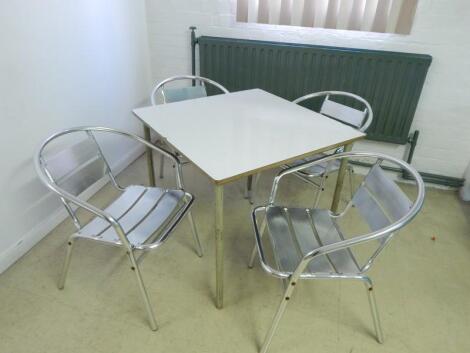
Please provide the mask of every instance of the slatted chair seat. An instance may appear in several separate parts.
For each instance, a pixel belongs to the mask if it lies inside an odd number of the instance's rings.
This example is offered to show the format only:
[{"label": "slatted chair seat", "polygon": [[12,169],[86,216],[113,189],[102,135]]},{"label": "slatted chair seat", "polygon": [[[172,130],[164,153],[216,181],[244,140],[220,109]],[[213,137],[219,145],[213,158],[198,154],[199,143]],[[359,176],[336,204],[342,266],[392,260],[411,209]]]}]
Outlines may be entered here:
[{"label": "slatted chair seat", "polygon": [[[267,208],[266,213],[267,224],[275,262],[279,271],[292,274],[304,256],[322,246],[336,243],[344,239],[338,224],[330,215],[329,210],[297,208],[288,208],[275,206]],[[352,253],[348,248],[320,257],[309,263],[303,275],[310,275],[314,274],[319,277],[323,274],[359,274],[360,269]]]},{"label": "slatted chair seat", "polygon": [[[154,234],[160,235],[168,232],[171,228],[173,221],[186,211],[191,203],[192,196],[181,190],[168,190],[156,187],[146,187],[138,185],[134,185],[126,188],[124,192],[104,210],[118,221],[119,221],[129,241],[134,247],[138,248],[152,238]],[[96,217],[76,233],[78,237],[88,238],[112,244],[121,245],[121,242],[118,236],[110,224],[101,218]]]}]

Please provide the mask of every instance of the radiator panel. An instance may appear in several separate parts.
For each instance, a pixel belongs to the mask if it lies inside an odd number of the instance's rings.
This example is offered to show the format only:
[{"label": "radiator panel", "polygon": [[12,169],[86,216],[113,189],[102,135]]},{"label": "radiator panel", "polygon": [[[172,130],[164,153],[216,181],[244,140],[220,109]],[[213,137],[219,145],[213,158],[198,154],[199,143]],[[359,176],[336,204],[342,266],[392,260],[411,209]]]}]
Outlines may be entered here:
[{"label": "radiator panel", "polygon": [[231,91],[235,91],[254,88],[260,88],[289,100],[292,100],[308,93],[326,90],[341,90],[357,94],[369,101],[374,112],[374,122],[368,130],[368,139],[402,144],[406,143],[410,128],[432,57],[428,55],[307,45],[202,36],[198,38],[200,66],[200,74],[219,82]]}]

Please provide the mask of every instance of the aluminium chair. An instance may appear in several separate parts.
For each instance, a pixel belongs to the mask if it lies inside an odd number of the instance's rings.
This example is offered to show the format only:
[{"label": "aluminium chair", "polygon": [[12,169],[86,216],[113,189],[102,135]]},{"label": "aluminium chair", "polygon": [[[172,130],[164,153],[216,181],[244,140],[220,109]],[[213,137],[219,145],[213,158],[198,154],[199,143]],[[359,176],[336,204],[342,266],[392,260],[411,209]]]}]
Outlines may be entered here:
[{"label": "aluminium chair", "polygon": [[[369,103],[363,98],[357,95],[347,92],[339,91],[324,91],[301,96],[292,102],[298,104],[320,98],[324,98],[319,110],[319,113],[328,117],[355,128],[362,132],[366,131],[373,121],[373,112]],[[338,171],[340,167],[339,159],[329,164],[328,170],[325,163],[320,164],[316,164],[310,168],[304,169],[294,174],[295,176],[317,188],[316,196],[314,200],[314,207],[318,206],[321,194],[324,189],[325,182],[329,175]],[[283,167],[287,168],[324,157],[326,154],[322,153],[311,156],[295,162]],[[331,100],[330,97],[339,97],[343,99],[348,99],[354,103],[350,105],[363,106],[363,111]],[[350,189],[352,193],[353,187],[353,168],[349,164],[347,170],[348,170]],[[335,151],[335,153],[343,152],[343,146]],[[315,180],[319,178],[318,182]]]},{"label": "aluminium chair", "polygon": [[[133,134],[105,127],[76,127],[59,132],[46,139],[35,156],[35,165],[40,180],[50,189],[58,195],[76,228],[76,232],[69,237],[66,256],[61,276],[58,285],[59,289],[63,289],[70,263],[73,246],[76,240],[83,239],[120,248],[127,254],[130,262],[129,266],[137,278],[137,283],[145,305],[151,329],[157,331],[157,325],[149,298],[141,273],[139,264],[145,254],[151,251],[159,249],[168,238],[174,229],[186,215],[190,223],[198,255],[202,257],[202,249],[190,210],[194,197],[184,190],[180,163],[177,157]],[[172,159],[176,167],[176,188],[172,189],[134,185],[123,187],[117,181],[95,135],[112,135],[128,138]],[[107,181],[121,194],[104,209],[100,209],[78,196],[97,181]],[[85,224],[78,212],[81,208],[93,216],[92,220]],[[71,139],[75,139],[73,144],[68,143]],[[74,142],[78,137],[79,143]]]},{"label": "aluminium chair", "polygon": [[[383,344],[383,336],[375,299],[373,283],[366,273],[373,265],[374,261],[396,233],[410,222],[419,212],[423,204],[425,193],[423,180],[415,169],[403,161],[381,154],[361,152],[344,152],[325,157],[281,171],[274,180],[268,205],[255,208],[252,214],[256,244],[262,268],[271,275],[284,280],[285,288],[283,296],[261,349],[261,353],[266,353],[279,322],[299,281],[305,279],[355,279],[363,282],[367,289],[377,340]],[[341,213],[334,213],[326,209],[294,207],[284,207],[276,202],[279,183],[285,176],[326,163],[329,164],[344,158],[374,158],[375,162],[354,194],[352,199]],[[397,184],[386,175],[381,166],[383,162],[391,163],[407,172],[416,182],[417,194],[413,203]],[[343,217],[349,217],[349,224],[357,225],[361,221],[369,233],[357,235],[358,231],[348,232],[342,224]],[[358,254],[358,247],[366,244],[368,252]],[[248,266],[253,267],[253,255]],[[270,257],[267,248],[271,248]],[[263,233],[266,238],[262,239]]]},{"label": "aluminium chair", "polygon": [[[220,84],[214,81],[204,77],[191,75],[184,75],[180,76],[176,76],[165,79],[156,85],[152,90],[150,97],[151,105],[157,105],[156,98],[158,93],[161,93],[163,105],[164,104],[205,97],[207,96],[206,84],[214,87],[218,90],[225,94],[230,92]],[[170,83],[173,83],[177,81],[188,81],[192,83],[192,86],[180,87],[168,87]],[[164,167],[164,163],[165,155],[160,155],[160,173],[159,177],[163,179]],[[153,169],[152,149],[147,149],[147,155],[149,167]],[[144,133],[147,140],[150,141],[150,130],[148,126],[144,125]],[[165,146],[164,141],[157,141],[164,146]],[[179,155],[175,150],[175,154]]]}]

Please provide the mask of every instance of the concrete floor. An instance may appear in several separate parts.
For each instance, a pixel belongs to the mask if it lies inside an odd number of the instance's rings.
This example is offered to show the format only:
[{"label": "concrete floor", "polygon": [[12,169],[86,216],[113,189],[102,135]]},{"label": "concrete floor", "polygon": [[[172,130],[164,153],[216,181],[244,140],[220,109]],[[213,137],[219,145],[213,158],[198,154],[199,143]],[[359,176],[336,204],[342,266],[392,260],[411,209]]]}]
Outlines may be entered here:
[{"label": "concrete floor", "polygon": [[[242,197],[243,181],[226,186],[226,235],[225,309],[217,310],[214,306],[214,290],[213,191],[209,180],[192,166],[185,166],[186,188],[196,195],[194,211],[205,251],[203,259],[195,255],[187,221],[183,221],[165,245],[145,259],[142,268],[160,328],[156,333],[149,329],[133,273],[129,269],[126,257],[118,250],[83,241],[77,243],[65,290],[59,291],[56,285],[65,252],[66,237],[74,230],[71,222],[65,221],[12,267],[0,276],[0,353],[47,352],[199,352],[257,352],[271,321],[281,295],[280,282],[262,271],[259,265],[250,271],[246,264],[253,241],[250,219],[250,205]],[[379,258],[370,274],[376,284],[376,293],[385,336],[384,345],[376,343],[365,290],[361,283],[349,281],[302,281],[291,301],[270,349],[270,353],[281,352],[470,352],[470,246],[469,207],[460,203],[455,192],[429,189],[423,211],[411,225],[397,236]],[[118,176],[122,183],[146,183],[145,164],[142,157]],[[309,200],[313,194],[304,184],[292,177],[284,186],[284,194],[291,200]],[[105,205],[116,195],[110,187],[106,187],[92,199],[96,205]],[[260,182],[259,199],[264,198],[270,188],[273,172],[264,174]],[[172,168],[167,168],[166,185],[172,181]]]}]

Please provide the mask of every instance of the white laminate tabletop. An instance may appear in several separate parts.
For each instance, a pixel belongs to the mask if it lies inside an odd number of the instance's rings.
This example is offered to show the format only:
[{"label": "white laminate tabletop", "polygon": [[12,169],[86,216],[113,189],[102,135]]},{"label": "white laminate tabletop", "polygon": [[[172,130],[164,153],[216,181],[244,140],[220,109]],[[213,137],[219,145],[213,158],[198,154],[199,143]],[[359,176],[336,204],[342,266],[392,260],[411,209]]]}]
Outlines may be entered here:
[{"label": "white laminate tabletop", "polygon": [[298,159],[307,155],[331,149],[364,137],[365,135],[357,130],[260,89],[249,90],[135,109],[134,114],[160,135],[171,145],[184,155],[216,182],[220,184]]}]

